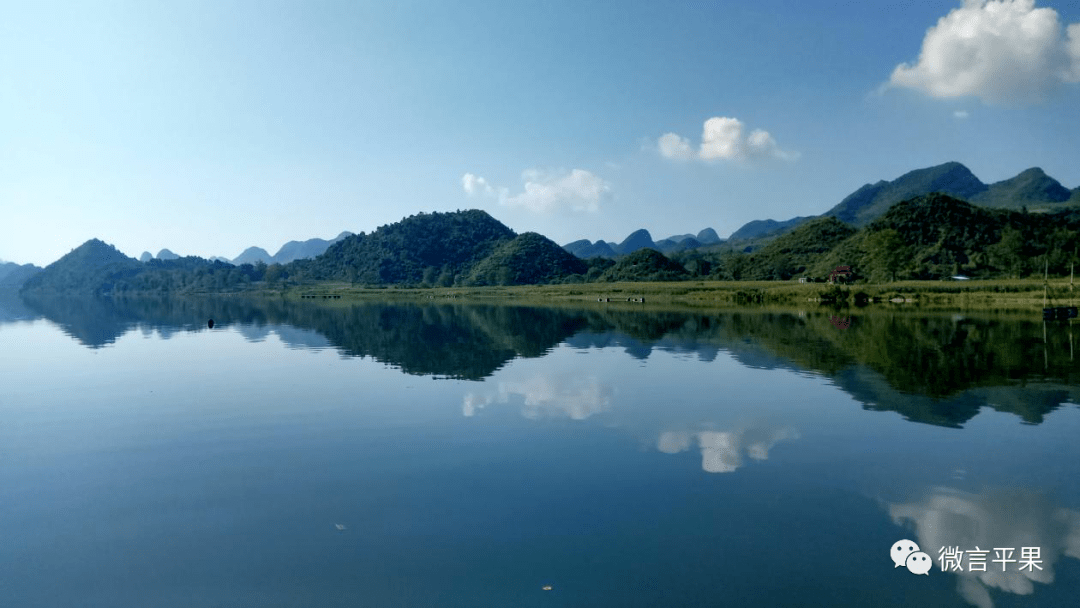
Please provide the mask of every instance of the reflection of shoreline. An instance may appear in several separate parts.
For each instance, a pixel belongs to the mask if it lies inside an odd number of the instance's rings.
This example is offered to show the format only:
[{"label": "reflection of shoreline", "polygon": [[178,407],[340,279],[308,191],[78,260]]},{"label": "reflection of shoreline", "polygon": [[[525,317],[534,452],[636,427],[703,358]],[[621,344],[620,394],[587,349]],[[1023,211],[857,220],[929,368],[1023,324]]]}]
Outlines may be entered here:
[{"label": "reflection of shoreline", "polygon": [[[17,299],[20,311],[0,312],[0,324],[8,316],[43,317],[90,349],[110,344],[126,332],[150,328],[166,339],[175,333],[205,331],[207,319],[213,318],[221,330],[235,325],[256,334],[272,326],[286,344],[333,349],[348,357],[371,357],[409,374],[473,380],[487,379],[513,359],[542,357],[562,344],[574,349],[618,348],[643,361],[658,351],[695,356],[700,362],[714,361],[720,354],[749,368],[808,371],[830,378],[837,387],[873,410],[898,412],[910,421],[960,428],[986,406],[1015,414],[1031,425],[1041,423],[1045,415],[1067,403],[1080,403],[1080,361],[1074,360],[1067,335],[1051,333],[1046,344],[1040,327],[1028,320],[999,316],[860,314],[849,331],[837,332],[825,313],[773,311],[684,312],[518,306],[513,305],[356,302],[341,307],[289,300],[245,297],[131,298],[110,299],[33,297]],[[1049,368],[1043,351],[1049,348]]]},{"label": "reflection of shoreline", "polygon": [[685,432],[681,431],[668,431],[661,434],[657,441],[657,449],[663,453],[674,454],[689,450],[695,442],[699,448],[702,456],[702,467],[705,472],[720,473],[733,472],[743,465],[743,453],[755,460],[766,460],[771,449],[778,443],[785,440],[799,438],[798,432],[790,427],[763,427],[747,427],[736,431],[721,432],[713,431]]},{"label": "reflection of shoreline", "polygon": [[[993,588],[1019,595],[1032,594],[1035,590],[1034,583],[1051,584],[1054,580],[1054,564],[1064,556],[1080,559],[1080,511],[1056,507],[1045,495],[1029,491],[1007,490],[992,490],[978,495],[947,488],[933,488],[919,501],[906,504],[890,504],[887,509],[895,523],[914,527],[918,544],[938,562],[935,571],[940,572],[940,562],[937,558],[940,547],[957,547],[963,551],[977,548],[990,550],[986,572],[970,572],[965,561],[962,565],[964,571],[950,571],[958,577],[958,591],[967,602],[981,608],[991,608],[994,604],[988,589]],[[1014,548],[1018,558],[1022,547],[1040,547],[1042,571],[1032,568],[1020,572],[1018,564],[1012,564],[1003,572],[1000,564],[991,563],[994,548]]]}]

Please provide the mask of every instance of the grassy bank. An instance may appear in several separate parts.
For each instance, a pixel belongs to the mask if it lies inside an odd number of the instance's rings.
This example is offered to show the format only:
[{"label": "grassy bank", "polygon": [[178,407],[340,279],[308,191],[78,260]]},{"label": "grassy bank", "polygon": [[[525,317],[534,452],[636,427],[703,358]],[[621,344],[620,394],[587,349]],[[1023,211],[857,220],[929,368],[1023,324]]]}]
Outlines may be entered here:
[{"label": "grassy bank", "polygon": [[[337,296],[336,302],[363,299],[402,299],[422,301],[457,299],[484,301],[519,301],[523,303],[582,303],[589,302],[630,306],[671,305],[708,308],[753,305],[768,305],[909,306],[952,309],[987,308],[1038,309],[1044,302],[1044,285],[1042,280],[991,280],[957,282],[919,281],[843,286],[770,281],[748,282],[709,281],[689,282],[609,283],[491,287],[431,288],[370,288],[341,283],[324,283],[290,288],[281,294],[291,300],[313,295],[318,300],[325,300],[324,296]],[[1080,286],[1072,290],[1068,280],[1051,280],[1046,291],[1049,306],[1075,305],[1080,296]],[[904,300],[896,304],[890,300]]]}]

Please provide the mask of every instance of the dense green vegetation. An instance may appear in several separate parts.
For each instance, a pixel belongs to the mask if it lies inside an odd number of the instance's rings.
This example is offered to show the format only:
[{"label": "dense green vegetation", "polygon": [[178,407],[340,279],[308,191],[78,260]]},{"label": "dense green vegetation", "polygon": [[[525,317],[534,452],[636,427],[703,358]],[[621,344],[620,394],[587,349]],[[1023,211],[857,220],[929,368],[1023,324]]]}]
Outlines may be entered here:
[{"label": "dense green vegetation", "polygon": [[703,256],[711,267],[710,277],[725,280],[787,280],[806,273],[807,269],[854,234],[855,229],[832,217],[814,219],[791,232],[769,243],[759,251],[747,254],[739,253],[717,256]]},{"label": "dense green vegetation", "polygon": [[690,275],[684,266],[666,257],[658,251],[651,249],[640,249],[622,258],[604,272],[597,280],[606,282],[629,281],[670,281],[688,279]]},{"label": "dense green vegetation", "polygon": [[340,280],[368,284],[399,284],[448,286],[462,283],[477,264],[490,255],[501,245],[511,241],[518,235],[483,211],[469,210],[455,213],[422,213],[379,228],[371,234],[362,233],[348,237],[330,247],[326,252],[312,260],[299,260],[286,267],[290,273],[306,278],[320,280]]},{"label": "dense green vegetation", "polygon": [[[1071,192],[1039,168],[1028,169],[1012,178],[991,184],[982,183],[967,167],[957,162],[950,162],[940,165],[911,171],[892,181],[882,181],[864,185],[821,216],[831,216],[857,227],[862,227],[881,217],[899,202],[934,193],[946,194],[982,207],[1034,212],[1053,212],[1080,207],[1080,187]],[[787,221],[759,220],[749,222],[730,236],[729,243],[743,247],[747,246],[756,247],[760,241],[776,237],[814,218],[810,217],[797,217]]]},{"label": "dense green vegetation", "polygon": [[176,293],[275,290],[323,282],[372,286],[436,287],[601,282],[710,280],[733,281],[782,281],[799,278],[822,282],[837,265],[852,268],[851,281],[882,283],[905,280],[938,280],[961,274],[978,279],[1030,277],[1047,271],[1052,276],[1066,276],[1080,259],[1080,209],[1065,209],[1051,214],[979,207],[937,192],[896,203],[885,214],[859,229],[832,216],[812,220],[748,253],[731,247],[683,251],[667,256],[653,249],[639,249],[614,261],[598,257],[582,261],[540,234],[517,234],[483,211],[419,214],[366,234],[351,235],[330,246],[322,255],[285,264],[234,265],[192,257],[140,262],[95,239],[88,242],[25,282],[26,291],[110,294],[129,292]]},{"label": "dense green vegetation", "polygon": [[32,264],[21,265],[8,262],[0,262],[0,289],[18,289],[31,277],[41,271],[42,269]]},{"label": "dense green vegetation", "polygon": [[492,253],[475,264],[463,282],[467,286],[542,284],[556,282],[570,275],[582,275],[587,272],[589,266],[586,262],[564,250],[552,241],[541,235],[529,232],[518,236],[512,240],[501,244]]},{"label": "dense green vegetation", "polygon": [[173,259],[152,259],[144,263],[127,257],[113,247],[94,238],[66,255],[26,281],[21,289],[26,292],[91,294],[102,295],[131,292],[168,293],[238,291],[263,280],[267,272],[266,265],[247,265],[235,266],[218,261],[210,261],[192,256]]},{"label": "dense green vegetation", "polygon": [[1080,263],[1080,209],[1067,209],[1052,214],[981,208],[943,194],[933,194],[907,200],[892,206],[886,214],[858,230],[832,217],[814,219],[749,253],[734,250],[707,252],[690,252],[674,258],[685,265],[692,263],[710,265],[709,278],[723,280],[782,280],[806,276],[822,280],[838,265],[852,266],[856,282],[883,282],[899,280],[938,280],[961,274],[977,279],[1039,277],[1046,269],[1052,277],[1069,275],[1072,264]]},{"label": "dense green vegetation", "polygon": [[51,264],[24,283],[22,290],[27,291],[84,293],[89,294],[110,293],[118,282],[123,283],[132,279],[145,269],[144,264],[126,256],[111,246],[97,239],[92,239]]}]

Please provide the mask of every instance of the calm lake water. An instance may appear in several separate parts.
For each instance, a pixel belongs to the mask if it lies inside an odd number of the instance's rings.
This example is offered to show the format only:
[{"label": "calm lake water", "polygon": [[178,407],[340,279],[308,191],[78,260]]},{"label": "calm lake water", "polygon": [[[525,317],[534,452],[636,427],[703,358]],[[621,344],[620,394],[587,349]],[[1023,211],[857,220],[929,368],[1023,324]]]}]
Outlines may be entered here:
[{"label": "calm lake water", "polygon": [[[1004,606],[1068,606],[1080,593],[1080,358],[1080,325],[1043,324],[1037,314],[923,313],[911,310],[668,312],[610,304],[575,309],[443,304],[336,304],[227,300],[23,300],[7,295],[0,304],[0,603],[14,607],[313,607]],[[912,574],[906,553],[896,567],[891,549],[900,540],[914,541],[934,562],[926,576]],[[959,570],[941,571],[944,546],[963,551]],[[975,549],[985,550],[986,572],[969,570]]]}]

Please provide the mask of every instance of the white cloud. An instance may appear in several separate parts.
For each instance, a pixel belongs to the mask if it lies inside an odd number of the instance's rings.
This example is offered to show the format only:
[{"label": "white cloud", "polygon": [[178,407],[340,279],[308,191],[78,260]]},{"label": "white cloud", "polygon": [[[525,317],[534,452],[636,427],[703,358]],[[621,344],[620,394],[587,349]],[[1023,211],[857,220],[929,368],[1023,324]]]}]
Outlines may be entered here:
[{"label": "white cloud", "polygon": [[720,159],[734,159],[743,156],[745,151],[748,147],[743,144],[742,137],[743,123],[737,119],[725,117],[714,117],[709,119],[704,123],[700,153],[700,157],[705,160]]},{"label": "white cloud", "polygon": [[798,158],[798,154],[782,150],[770,133],[761,129],[756,129],[744,135],[744,124],[738,118],[724,117],[712,117],[704,122],[700,147],[696,151],[688,139],[673,133],[666,133],[657,139],[657,148],[663,157],[676,160],[687,160],[696,159],[705,161],[722,160],[736,160],[740,161],[757,159],[772,158],[791,160]]},{"label": "white cloud", "polygon": [[1080,23],[1069,25],[1067,29],[1067,37],[1068,41],[1067,45],[1070,65],[1071,69],[1066,73],[1065,78],[1067,82],[1080,82]]},{"label": "white cloud", "polygon": [[663,157],[680,160],[688,160],[694,158],[695,154],[688,139],[682,137],[674,133],[667,133],[658,138],[658,149]]},{"label": "white cloud", "polygon": [[987,102],[1013,105],[1040,101],[1066,83],[1080,82],[1080,24],[1072,24],[1063,32],[1057,12],[1050,8],[1036,8],[1034,0],[966,0],[961,7],[953,10],[927,31],[918,60],[915,64],[901,64],[895,68],[887,86],[912,88],[939,98],[975,96]]},{"label": "white cloud", "polygon": [[588,171],[580,169],[552,172],[531,169],[522,172],[523,190],[519,193],[511,196],[507,188],[494,188],[483,178],[467,172],[462,179],[463,188],[468,196],[481,195],[497,198],[502,205],[521,207],[539,213],[568,209],[575,211],[597,212],[603,202],[611,196],[611,186],[607,181]]},{"label": "white cloud", "polygon": [[960,119],[965,119],[969,117],[969,113],[965,110],[958,110],[953,112],[953,117]]},{"label": "white cloud", "polygon": [[462,182],[463,188],[467,195],[471,196],[483,194],[481,195],[493,196],[495,192],[491,185],[482,177],[467,172],[462,178]]}]

